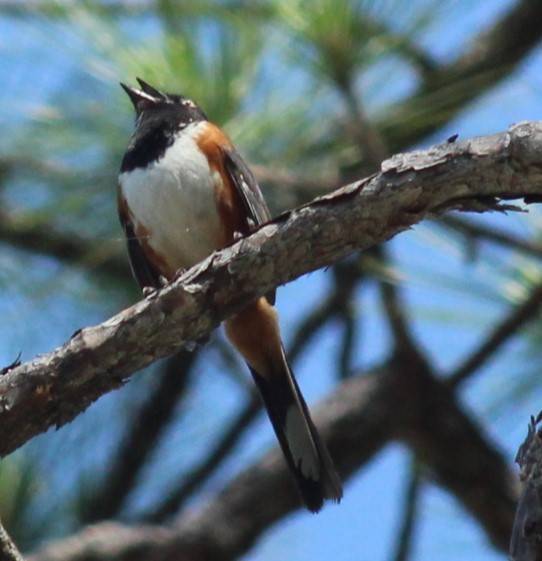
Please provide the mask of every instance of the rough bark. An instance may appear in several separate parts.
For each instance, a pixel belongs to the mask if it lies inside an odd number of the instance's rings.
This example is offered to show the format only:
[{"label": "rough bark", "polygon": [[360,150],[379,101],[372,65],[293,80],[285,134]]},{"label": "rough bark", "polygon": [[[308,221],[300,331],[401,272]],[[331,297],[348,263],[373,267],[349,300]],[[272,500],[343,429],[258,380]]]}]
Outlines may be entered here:
[{"label": "rough bark", "polygon": [[427,150],[398,155],[382,163],[381,173],[352,184],[279,217],[229,248],[214,254],[167,287],[97,326],[82,329],[60,348],[14,368],[0,377],[0,455],[6,455],[37,434],[70,421],[103,394],[121,386],[129,376],[158,358],[168,355],[184,344],[201,339],[229,315],[257,296],[309,272],[332,264],[355,250],[366,249],[390,238],[425,218],[453,209],[481,212],[512,207],[498,203],[502,199],[542,200],[542,123],[522,123],[501,134],[436,146]]}]

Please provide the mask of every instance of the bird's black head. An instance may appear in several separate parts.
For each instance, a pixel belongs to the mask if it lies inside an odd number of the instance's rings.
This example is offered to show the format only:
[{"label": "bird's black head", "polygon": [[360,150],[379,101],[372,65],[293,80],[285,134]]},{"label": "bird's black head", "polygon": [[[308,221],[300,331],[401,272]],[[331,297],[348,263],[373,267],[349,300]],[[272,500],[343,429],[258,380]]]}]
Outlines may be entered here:
[{"label": "bird's black head", "polygon": [[135,108],[138,121],[148,119],[169,119],[182,126],[190,123],[208,119],[200,107],[194,102],[185,96],[165,93],[155,88],[138,77],[137,79],[141,89],[132,88],[122,83],[121,84],[122,88],[126,91]]},{"label": "bird's black head", "polygon": [[185,96],[165,93],[155,88],[138,77],[137,79],[141,89],[132,88],[121,83],[121,87],[125,90],[133,104],[136,112],[136,128],[121,167],[121,171],[126,171],[140,167],[145,167],[149,164],[160,159],[164,154],[167,148],[173,144],[176,134],[190,124],[207,120],[205,113],[198,105]]}]

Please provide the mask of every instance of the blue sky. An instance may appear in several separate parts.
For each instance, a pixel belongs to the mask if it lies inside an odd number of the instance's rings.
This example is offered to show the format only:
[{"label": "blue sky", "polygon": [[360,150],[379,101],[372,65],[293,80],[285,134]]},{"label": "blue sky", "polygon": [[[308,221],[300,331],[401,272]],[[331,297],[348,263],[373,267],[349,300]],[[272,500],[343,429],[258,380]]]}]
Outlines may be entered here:
[{"label": "blue sky", "polygon": [[[485,265],[465,263],[461,246],[443,232],[424,224],[390,242],[390,250],[400,263],[404,294],[410,309],[418,311],[413,324],[421,343],[445,374],[472,348],[496,319],[500,318],[513,298],[500,252],[487,248],[495,256]],[[343,504],[328,507],[316,517],[300,511],[273,528],[245,558],[252,561],[280,558],[298,561],[335,558],[346,561],[370,558],[375,561],[388,560],[398,527],[410,455],[399,444],[390,445],[347,484]],[[37,259],[3,248],[0,254],[0,364],[9,363],[21,349],[25,360],[61,344],[79,327],[100,322],[119,309],[119,301],[100,295],[101,288],[80,272],[69,272],[50,259]],[[0,63],[4,83],[0,98],[0,121],[16,135],[30,111],[37,119],[51,111],[50,100],[70,84],[70,77],[85,54],[86,43],[71,28],[55,29],[55,42],[50,40],[52,26],[40,26],[0,16]],[[508,388],[507,367],[519,371],[518,358],[524,350],[520,342],[509,345],[506,354],[489,364],[461,395],[465,404],[492,434],[511,461],[525,433],[528,417],[539,409],[540,390],[517,399],[512,407],[503,407]],[[446,128],[435,142],[457,132],[463,138],[505,130],[513,122],[538,119],[542,113],[541,78],[542,52],[539,48],[513,77],[482,98]],[[438,487],[428,484],[423,491],[419,528],[416,535],[414,560],[455,559],[465,556],[483,561],[502,559],[502,554],[494,552],[463,510]],[[500,13],[511,2],[449,1],[449,7],[420,40],[439,60],[453,56],[454,48]],[[338,334],[332,327],[321,336],[310,354],[306,353],[295,368],[308,402],[315,402],[331,388],[330,365]],[[300,318],[329,286],[330,272],[316,272],[280,289],[279,300],[282,327],[287,342]],[[216,369],[216,360],[209,354],[198,367],[201,388],[186,406],[190,410],[200,407],[212,412],[217,403],[235,408],[235,383]],[[382,358],[388,339],[386,325],[366,292],[359,305],[366,317],[356,359],[365,366]],[[275,440],[267,424],[262,418],[227,469],[238,470],[265,451]],[[106,78],[110,71],[109,61],[103,61],[107,71],[88,69],[88,79],[96,81],[96,103],[118,103],[122,96],[113,93],[119,80],[132,80],[126,76]],[[483,218],[524,234],[540,230],[540,212],[535,209],[527,215]],[[213,415],[195,427],[179,426],[173,436],[179,446],[213,432],[212,422],[221,420]],[[17,193],[10,193],[10,202],[28,208],[46,202],[48,194],[28,201],[23,184]],[[83,415],[86,422],[113,408],[118,401],[115,393]],[[125,121],[128,135],[132,121],[131,107],[126,103],[119,107],[116,118]],[[49,438],[76,440],[79,428],[76,423]],[[377,93],[378,81],[370,76],[362,86],[367,89],[369,99]],[[466,281],[478,290],[469,302],[461,284]],[[2,135],[0,150],[10,152],[10,136]],[[115,184],[111,180],[111,201],[105,208],[114,213]],[[75,474],[58,471],[57,478],[71,482]],[[409,76],[397,85],[398,92],[409,87]],[[24,267],[32,268],[27,278],[16,277]],[[115,241],[123,243],[120,228]],[[437,270],[439,274],[428,278],[426,273]],[[452,16],[455,25],[446,25]]]}]

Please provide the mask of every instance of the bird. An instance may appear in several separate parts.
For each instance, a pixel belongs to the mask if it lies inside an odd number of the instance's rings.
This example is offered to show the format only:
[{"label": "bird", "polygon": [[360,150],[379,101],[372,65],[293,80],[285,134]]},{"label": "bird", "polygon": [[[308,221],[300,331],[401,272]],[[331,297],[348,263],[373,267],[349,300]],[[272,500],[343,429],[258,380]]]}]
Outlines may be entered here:
[{"label": "bird", "polygon": [[[159,290],[181,271],[189,269],[217,250],[225,248],[272,218],[253,174],[226,134],[208,119],[205,113],[194,101],[183,95],[165,93],[137,77],[140,89],[120,84],[131,100],[136,112],[135,128],[121,163],[117,194],[119,219],[126,236],[128,254],[133,274],[143,291]],[[326,500],[340,502],[343,494],[341,481],[327,448],[316,428],[289,364],[281,338],[274,291],[253,301],[234,316],[224,322],[226,336],[245,361],[258,389],[287,464],[306,507],[312,512],[318,512]]]}]

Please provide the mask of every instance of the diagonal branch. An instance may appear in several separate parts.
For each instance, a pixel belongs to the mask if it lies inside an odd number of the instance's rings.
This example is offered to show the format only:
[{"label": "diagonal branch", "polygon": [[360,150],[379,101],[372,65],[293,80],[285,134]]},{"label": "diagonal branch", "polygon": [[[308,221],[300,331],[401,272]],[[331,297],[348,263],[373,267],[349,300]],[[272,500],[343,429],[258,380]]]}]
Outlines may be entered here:
[{"label": "diagonal branch", "polygon": [[476,36],[470,47],[458,59],[442,66],[430,73],[416,92],[385,115],[379,125],[390,148],[396,150],[418,143],[452,120],[468,104],[508,76],[542,40],[542,13],[539,0],[519,0],[492,27]]},{"label": "diagonal branch", "polygon": [[221,436],[217,443],[213,445],[202,463],[196,466],[193,471],[183,474],[183,483],[173,491],[152,511],[144,515],[143,519],[153,522],[160,522],[178,512],[191,495],[217,468],[230,453],[262,409],[261,399],[254,391],[244,406],[240,408],[234,420]]},{"label": "diagonal branch", "polygon": [[513,208],[497,204],[499,199],[542,198],[542,173],[539,166],[542,149],[542,123],[522,123],[505,133],[396,156],[382,164],[382,172],[283,215],[229,248],[215,253],[169,286],[98,326],[84,329],[74,335],[64,346],[13,369],[0,378],[0,455],[9,453],[37,434],[55,425],[60,426],[71,420],[102,395],[122,385],[124,379],[158,358],[168,355],[184,344],[202,338],[228,316],[271,289],[316,269],[327,266],[354,251],[381,243],[425,218],[450,209],[481,211]]},{"label": "diagonal branch", "polygon": [[137,416],[130,425],[130,429],[120,443],[107,471],[103,484],[85,502],[83,515],[85,522],[93,522],[118,515],[134,488],[143,468],[156,448],[160,438],[173,417],[174,413],[186,391],[190,371],[198,357],[198,349],[192,352],[183,350],[171,357],[165,366],[160,382],[140,409]]},{"label": "diagonal branch", "polygon": [[34,223],[30,220],[16,219],[0,209],[0,242],[9,244],[14,247],[35,253],[40,253],[80,267],[84,267],[114,279],[128,278],[130,274],[128,265],[125,259],[119,259],[119,255],[123,254],[124,245],[117,242],[104,242],[97,244],[88,239],[69,233],[65,233],[55,230],[50,224]]},{"label": "diagonal branch", "polygon": [[403,516],[396,540],[396,544],[394,554],[392,557],[393,561],[407,561],[411,558],[417,526],[420,502],[420,497],[423,486],[423,480],[420,467],[415,459],[413,459],[409,468],[408,480],[405,492],[403,511]]},{"label": "diagonal branch", "polygon": [[[452,390],[418,361],[391,360],[372,370],[362,373],[342,384],[315,412],[314,418],[329,446],[340,473],[346,479],[369,461],[388,443],[396,439],[405,442],[428,467],[443,486],[451,491],[479,522],[492,542],[502,550],[507,550],[515,509],[514,479],[503,456],[491,444],[482,432],[463,410]],[[96,525],[66,540],[55,542],[30,557],[30,561],[107,561],[160,559],[164,561],[234,560],[244,554],[271,525],[300,506],[279,450],[275,449],[240,475],[203,506],[188,509],[170,526],[142,525],[132,528],[116,524]],[[404,407],[404,403],[411,403],[413,407]]]},{"label": "diagonal branch", "polygon": [[[158,559],[165,561],[200,561],[214,559],[225,561],[237,558],[251,546],[270,525],[301,506],[284,462],[278,449],[274,450],[241,474],[201,508],[188,509],[171,526],[140,525],[132,529],[118,524],[100,524],[71,538],[50,545],[30,558],[31,561],[84,561],[112,561],[124,559],[135,561]],[[391,423],[395,422],[394,394],[389,391],[387,371],[385,367],[372,371],[340,387],[331,399],[315,411],[314,419],[330,446],[330,451],[336,460],[343,476],[354,472],[361,463],[366,463],[390,439]]]},{"label": "diagonal branch", "polygon": [[[438,226],[444,226],[464,235],[470,247],[480,240],[485,240],[492,243],[511,250],[520,252],[538,259],[542,259],[542,243],[536,239],[526,239],[516,235],[491,226],[487,224],[478,224],[470,220],[462,219],[456,216],[448,215],[450,216],[444,216],[435,222]],[[476,251],[476,246],[473,250]]]},{"label": "diagonal branch", "polygon": [[6,531],[1,522],[0,523],[0,561],[24,561],[24,559],[14,543]]},{"label": "diagonal branch", "polygon": [[504,320],[495,326],[488,335],[485,341],[476,348],[475,352],[466,359],[447,379],[448,383],[453,387],[457,387],[479,369],[499,351],[504,344],[529,322],[534,320],[539,314],[542,303],[542,283],[533,288],[530,295],[510,313],[506,316]]}]

